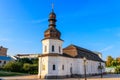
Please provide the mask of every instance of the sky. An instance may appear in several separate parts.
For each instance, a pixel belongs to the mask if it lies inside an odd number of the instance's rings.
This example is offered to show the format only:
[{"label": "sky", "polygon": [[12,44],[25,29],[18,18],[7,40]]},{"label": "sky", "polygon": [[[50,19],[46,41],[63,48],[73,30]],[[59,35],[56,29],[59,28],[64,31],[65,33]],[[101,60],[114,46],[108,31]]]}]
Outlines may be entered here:
[{"label": "sky", "polygon": [[62,33],[61,37],[64,41],[63,46],[63,48],[66,47],[71,44],[74,44],[81,47],[88,49],[92,51],[97,51],[102,53],[104,61],[108,55],[112,56],[115,58],[120,56],[120,7],[119,2],[120,4],[120,0],[0,0],[0,45],[4,47],[8,48],[8,55],[14,55],[23,53],[42,53],[42,46],[41,41],[44,37],[44,32],[48,27],[48,17],[51,10],[52,9],[51,4],[54,3],[54,12],[56,13],[57,17],[57,29]]}]

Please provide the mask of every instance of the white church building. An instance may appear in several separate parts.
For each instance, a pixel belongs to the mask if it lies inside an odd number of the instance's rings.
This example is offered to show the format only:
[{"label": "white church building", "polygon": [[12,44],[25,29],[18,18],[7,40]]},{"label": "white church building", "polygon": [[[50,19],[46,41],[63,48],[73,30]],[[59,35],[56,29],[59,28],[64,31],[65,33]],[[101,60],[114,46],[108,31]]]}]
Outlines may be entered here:
[{"label": "white church building", "polygon": [[92,75],[100,74],[105,72],[105,63],[100,57],[100,53],[99,55],[91,51],[84,48],[78,47],[80,46],[72,45],[67,46],[69,47],[63,48],[62,47],[64,41],[61,38],[61,34],[59,30],[57,30],[56,25],[56,15],[52,9],[52,11],[49,16],[49,27],[44,33],[44,39],[42,41],[42,53],[39,57],[39,66],[38,77],[41,78],[52,79],[61,78],[65,78],[77,76],[81,77],[85,75],[85,76]]}]

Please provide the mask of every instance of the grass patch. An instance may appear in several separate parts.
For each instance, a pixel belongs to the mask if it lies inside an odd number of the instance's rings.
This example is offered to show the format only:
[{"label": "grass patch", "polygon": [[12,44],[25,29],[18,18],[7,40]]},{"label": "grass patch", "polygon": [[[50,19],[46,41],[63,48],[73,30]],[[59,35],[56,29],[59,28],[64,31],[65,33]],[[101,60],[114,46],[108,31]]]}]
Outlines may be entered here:
[{"label": "grass patch", "polygon": [[22,73],[12,72],[0,71],[0,77],[7,76],[21,76],[26,75],[28,74]]},{"label": "grass patch", "polygon": [[113,68],[120,67],[120,66],[112,66],[108,67],[105,68]]}]

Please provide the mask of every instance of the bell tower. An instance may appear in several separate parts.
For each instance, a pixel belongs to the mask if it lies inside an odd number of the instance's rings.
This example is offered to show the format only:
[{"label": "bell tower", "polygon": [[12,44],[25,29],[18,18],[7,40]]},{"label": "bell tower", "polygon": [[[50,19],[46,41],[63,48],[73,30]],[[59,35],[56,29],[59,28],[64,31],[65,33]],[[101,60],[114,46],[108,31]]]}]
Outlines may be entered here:
[{"label": "bell tower", "polygon": [[56,18],[56,14],[54,12],[53,7],[52,10],[50,14],[49,15],[49,20],[48,18],[49,23],[48,27],[49,25],[48,29],[44,32],[44,39],[42,41],[42,53],[45,54],[54,53],[58,54],[62,54],[62,46],[63,40],[60,39],[61,35],[60,31],[58,29],[57,31],[56,24],[56,20],[57,22]]}]

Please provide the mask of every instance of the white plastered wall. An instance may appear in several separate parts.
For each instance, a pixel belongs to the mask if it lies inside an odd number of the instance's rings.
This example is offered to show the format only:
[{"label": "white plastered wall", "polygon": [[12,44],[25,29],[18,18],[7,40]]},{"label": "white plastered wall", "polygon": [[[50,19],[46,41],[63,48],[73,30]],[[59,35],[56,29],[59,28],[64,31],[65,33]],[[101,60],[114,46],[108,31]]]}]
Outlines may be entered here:
[{"label": "white plastered wall", "polygon": [[42,75],[40,76],[46,76],[48,73],[48,66],[49,68],[48,63],[48,56],[44,57],[39,57],[39,63],[38,72],[38,76]]},{"label": "white plastered wall", "polygon": [[[62,54],[63,53],[62,49],[62,45],[63,41],[58,39],[45,39],[47,40],[43,40],[42,43],[42,49],[43,51],[42,52],[43,54],[56,53]],[[52,52],[52,45],[54,45],[54,50],[56,51]],[[45,45],[47,48],[46,52],[45,50]],[[59,45],[60,47],[60,53],[59,50]]]},{"label": "white plastered wall", "polygon": [[[60,56],[49,56],[45,57],[39,57],[39,75],[41,74],[42,76],[46,75],[44,76],[53,76],[57,75],[58,76],[71,75],[70,69],[72,66],[72,74],[79,74],[84,75],[84,63],[82,58],[72,58]],[[100,70],[99,72],[98,67],[100,64],[98,63],[101,63],[97,61],[87,60],[86,63],[86,73],[89,74],[94,74],[98,73],[96,74],[100,73]],[[45,70],[41,71],[42,68],[40,64],[43,63],[45,64]],[[53,65],[55,65],[55,70],[53,70]],[[62,69],[62,65],[64,65],[64,70]],[[102,64],[105,68],[105,63],[103,63]],[[104,68],[103,71],[104,73]],[[41,61],[42,59],[42,63]]]}]

